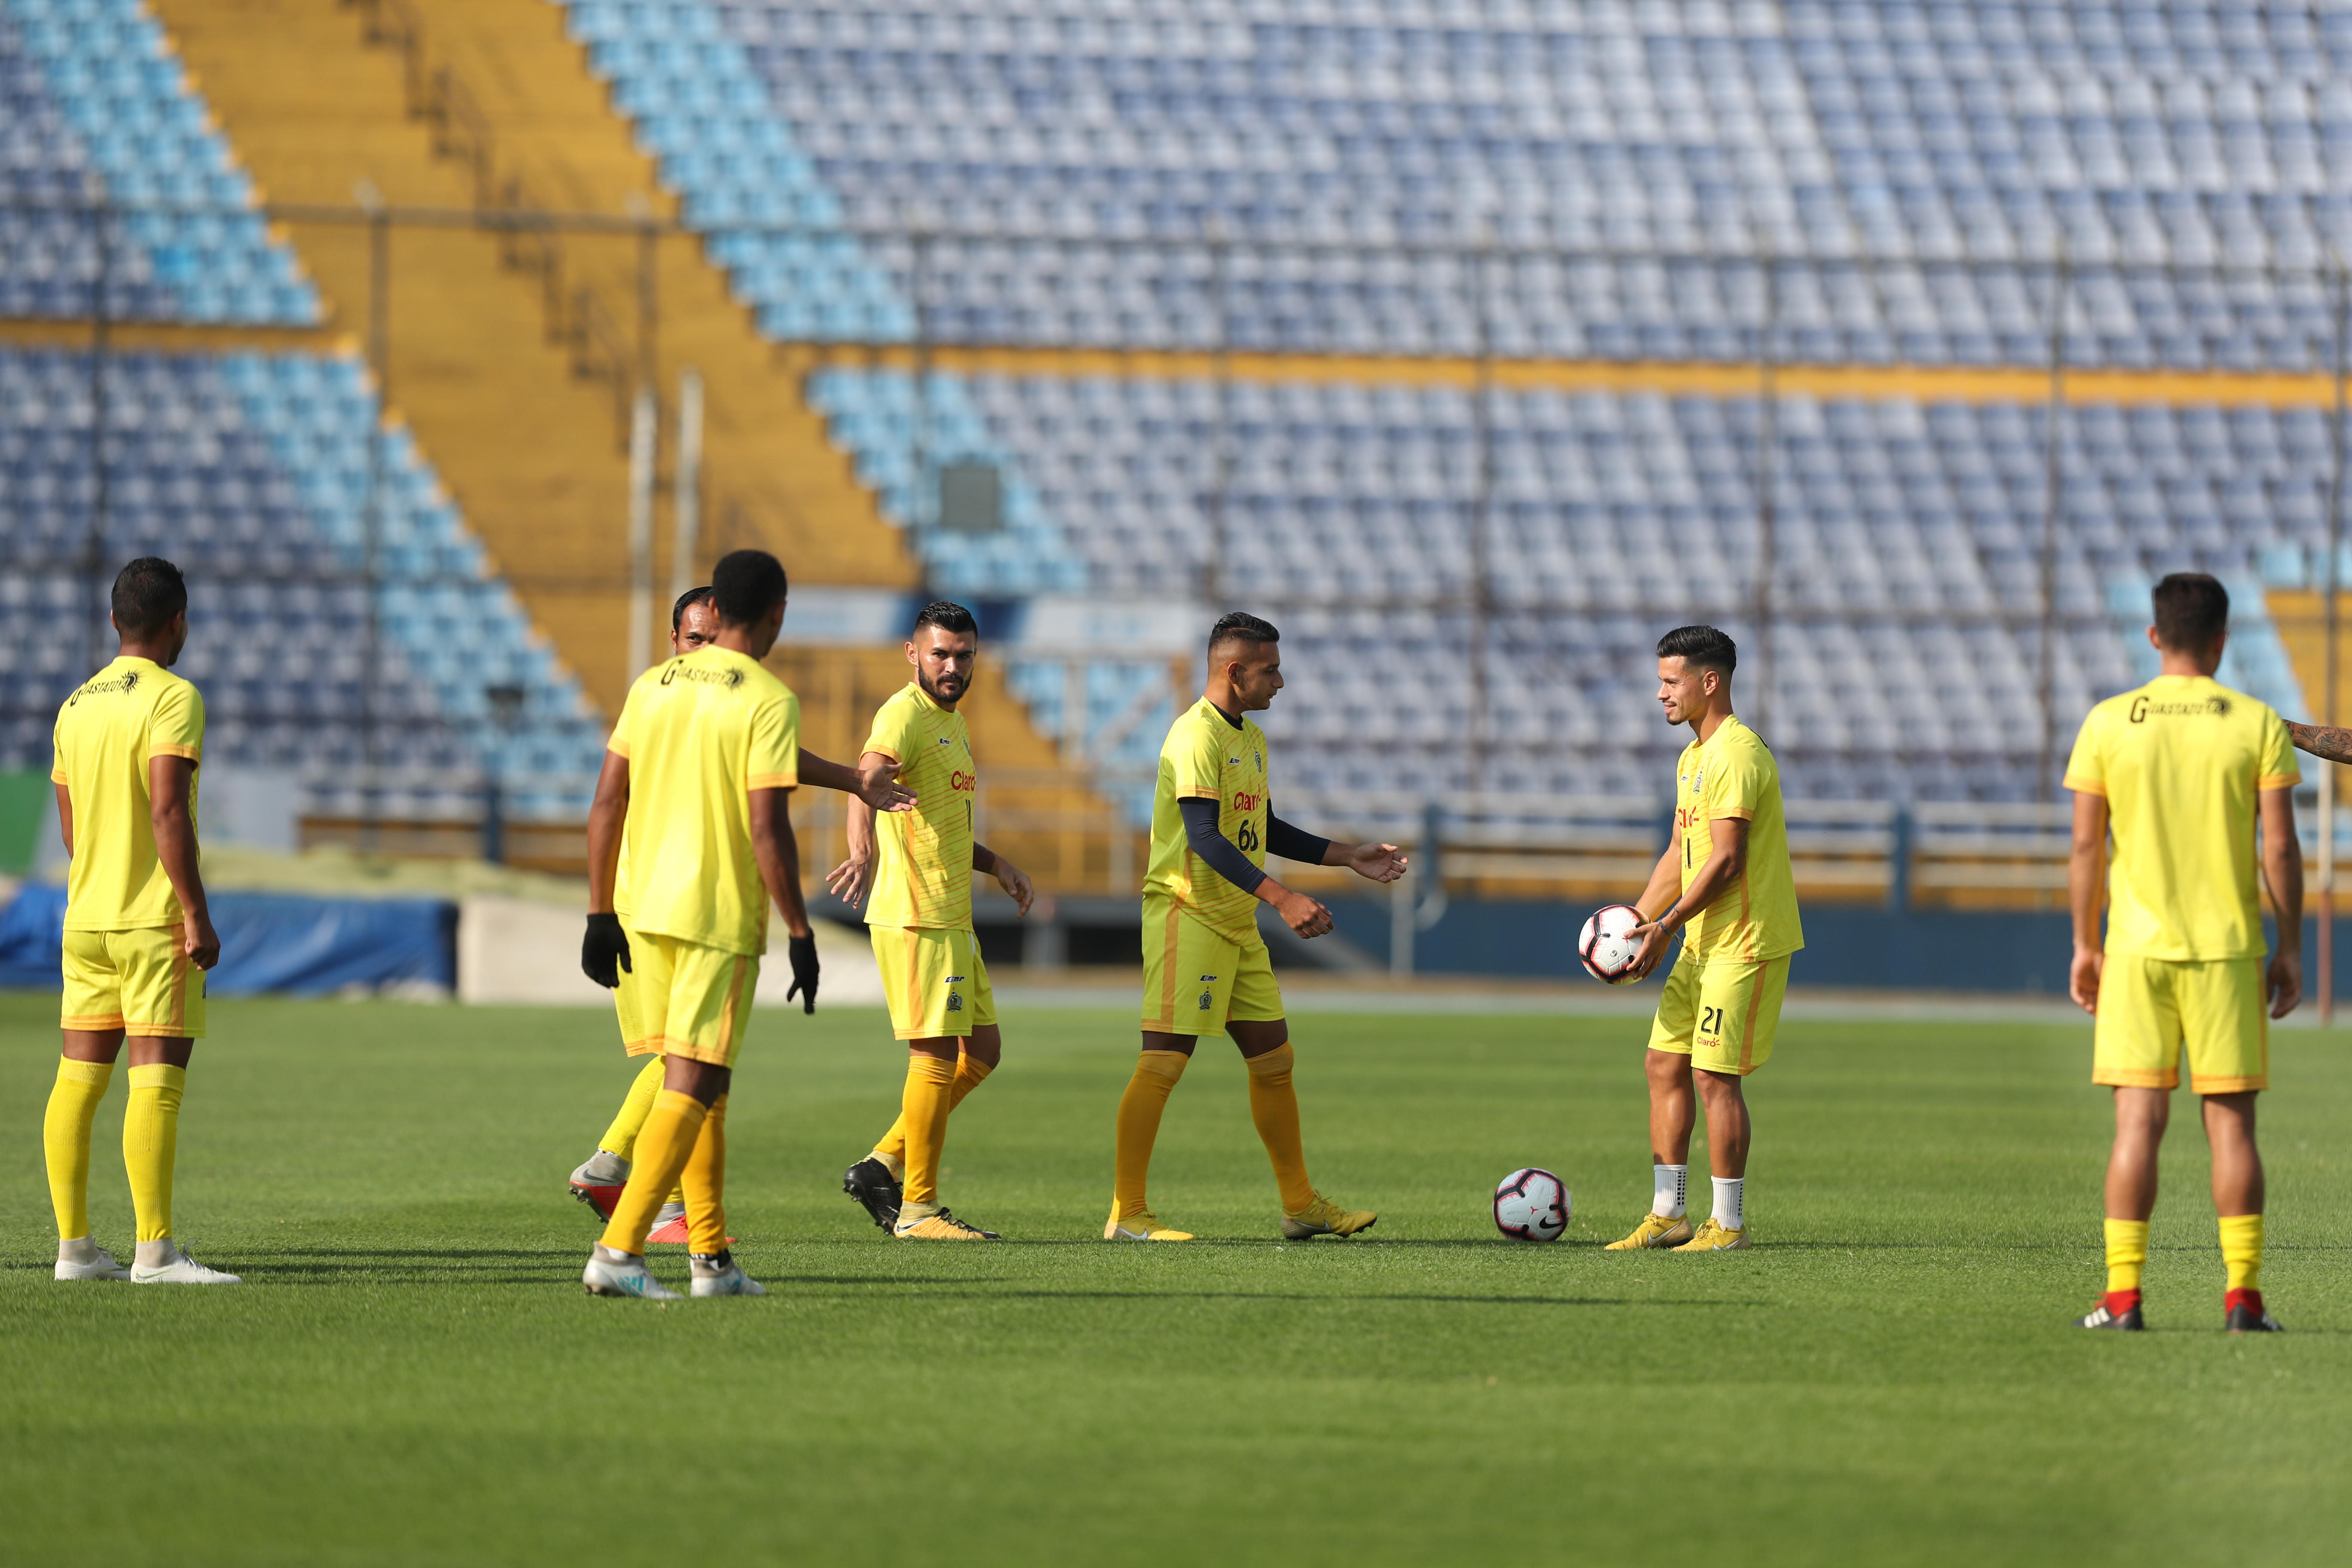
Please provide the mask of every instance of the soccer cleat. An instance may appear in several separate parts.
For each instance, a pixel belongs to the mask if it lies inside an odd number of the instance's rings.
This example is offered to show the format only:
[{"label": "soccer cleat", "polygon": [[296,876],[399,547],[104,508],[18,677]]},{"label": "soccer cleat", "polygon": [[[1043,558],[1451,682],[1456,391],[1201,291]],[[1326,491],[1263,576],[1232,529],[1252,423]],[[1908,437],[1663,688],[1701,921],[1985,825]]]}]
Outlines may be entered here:
[{"label": "soccer cleat", "polygon": [[1281,1234],[1288,1240],[1303,1240],[1324,1235],[1345,1237],[1370,1228],[1378,1221],[1375,1211],[1346,1211],[1318,1192],[1307,1210],[1296,1215],[1285,1213],[1280,1225]]},{"label": "soccer cleat", "polygon": [[2141,1331],[2146,1329],[2140,1304],[2136,1300],[2119,1312],[2113,1310],[2108,1302],[2104,1300],[2091,1312],[2075,1321],[2075,1326],[2085,1329],[2129,1331]]},{"label": "soccer cleat", "polygon": [[892,1236],[903,1239],[950,1240],[961,1241],[1001,1239],[999,1234],[982,1230],[959,1219],[943,1207],[931,1215],[910,1220],[903,1217],[893,1227]]},{"label": "soccer cleat", "polygon": [[2231,1333],[2284,1331],[2284,1327],[2266,1311],[2259,1290],[2235,1290],[2228,1293],[2225,1301],[2225,1331]]},{"label": "soccer cleat", "polygon": [[96,1245],[89,1237],[60,1241],[54,1278],[60,1281],[89,1280],[129,1280],[132,1271],[121,1265],[110,1253]]},{"label": "soccer cleat", "polygon": [[689,1259],[691,1279],[690,1294],[696,1299],[730,1296],[763,1296],[766,1292],[761,1285],[747,1277],[735,1263],[730,1250],[723,1250],[716,1255],[691,1254]]},{"label": "soccer cleat", "polygon": [[153,1266],[135,1263],[128,1277],[133,1283],[145,1284],[233,1285],[243,1283],[239,1277],[205,1267],[197,1262],[174,1242],[168,1242],[172,1251],[167,1260]]},{"label": "soccer cleat", "polygon": [[608,1222],[625,1185],[632,1163],[601,1149],[572,1172],[568,1183],[572,1196],[589,1205],[601,1222]]},{"label": "soccer cleat", "polygon": [[667,1289],[649,1274],[643,1256],[618,1252],[597,1243],[593,1247],[583,1277],[583,1287],[590,1295],[673,1300],[682,1299],[677,1292]]},{"label": "soccer cleat", "polygon": [[1671,1249],[1677,1251],[1708,1252],[1748,1248],[1749,1245],[1745,1229],[1732,1230],[1722,1226],[1711,1216],[1702,1224],[1690,1240]]},{"label": "soccer cleat", "polygon": [[[683,1203],[674,1202],[664,1205],[657,1215],[658,1223],[648,1234],[647,1244],[672,1245],[688,1245],[691,1239],[690,1229]],[[737,1238],[729,1236],[726,1241],[730,1247]]]},{"label": "soccer cleat", "polygon": [[845,1170],[843,1179],[843,1191],[864,1207],[876,1225],[887,1233],[892,1232],[904,1199],[901,1184],[881,1160],[869,1156]]},{"label": "soccer cleat", "polygon": [[1624,1250],[1678,1247],[1692,1239],[1696,1233],[1687,1216],[1664,1216],[1652,1212],[1645,1215],[1634,1230],[1623,1238],[1607,1245],[1604,1250]]},{"label": "soccer cleat", "polygon": [[1194,1239],[1193,1235],[1164,1225],[1149,1210],[1136,1215],[1121,1216],[1114,1206],[1104,1231],[1105,1241],[1139,1241],[1181,1242]]}]

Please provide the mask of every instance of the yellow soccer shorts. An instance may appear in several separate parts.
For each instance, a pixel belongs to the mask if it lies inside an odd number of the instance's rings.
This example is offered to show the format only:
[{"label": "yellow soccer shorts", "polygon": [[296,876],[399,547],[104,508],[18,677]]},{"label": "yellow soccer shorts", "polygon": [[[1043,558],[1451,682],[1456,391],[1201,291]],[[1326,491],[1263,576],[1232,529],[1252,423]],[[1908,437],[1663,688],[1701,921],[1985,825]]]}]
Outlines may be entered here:
[{"label": "yellow soccer shorts", "polygon": [[2126,954],[2109,954],[2103,966],[2095,1020],[2095,1084],[2173,1089],[2179,1083],[2179,1058],[2185,1045],[2194,1092],[2214,1094],[2267,1089],[2268,1030],[2262,958],[2196,962],[2163,960]]},{"label": "yellow soccer shorts", "polygon": [[748,1020],[760,966],[759,955],[734,952],[664,935],[628,931],[632,967],[621,972],[614,1000],[626,1053],[678,1057],[731,1068]]},{"label": "yellow soccer shorts", "polygon": [[110,931],[66,931],[63,939],[61,1026],[66,1030],[102,1032],[119,1029],[134,1037],[202,1038],[205,1033],[205,973],[186,956],[183,926],[176,925]]},{"label": "yellow soccer shorts", "polygon": [[979,1026],[995,1025],[992,994],[974,932],[969,930],[876,926],[869,932],[893,1025],[895,1037],[905,1040],[968,1037]]},{"label": "yellow soccer shorts", "polygon": [[1695,1069],[1746,1076],[1764,1065],[1771,1055],[1790,970],[1789,955],[1759,962],[1680,960],[1664,984],[1649,1044],[1650,1049],[1690,1056]]},{"label": "yellow soccer shorts", "polygon": [[1142,904],[1142,942],[1144,963],[1141,1026],[1146,1031],[1183,1036],[1222,1033],[1228,1022],[1276,1021],[1286,1014],[1264,942],[1245,945],[1228,940],[1186,914],[1171,900],[1148,897]]}]

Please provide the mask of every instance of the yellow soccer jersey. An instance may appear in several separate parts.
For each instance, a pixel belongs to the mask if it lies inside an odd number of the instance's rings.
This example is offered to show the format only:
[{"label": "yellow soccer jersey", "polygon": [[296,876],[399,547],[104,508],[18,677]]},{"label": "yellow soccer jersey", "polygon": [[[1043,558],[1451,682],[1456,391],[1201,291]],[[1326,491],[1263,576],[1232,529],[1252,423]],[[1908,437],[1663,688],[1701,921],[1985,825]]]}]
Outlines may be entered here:
[{"label": "yellow soccer jersey", "polygon": [[2106,796],[2115,839],[2105,952],[2179,962],[2262,957],[2266,950],[2256,883],[2257,793],[2298,784],[2300,773],[2284,723],[2271,707],[2204,678],[2161,676],[2146,686],[2096,704],[2082,726],[2063,781],[2069,789]]},{"label": "yellow soccer jersey", "polygon": [[797,696],[756,661],[740,653],[710,645],[657,665],[635,681],[607,748],[630,761],[630,794],[615,887],[615,909],[625,927],[740,953],[759,955],[766,947],[768,898],[753,858],[749,820],[751,790],[797,785]]},{"label": "yellow soccer jersey", "polygon": [[915,808],[906,813],[877,813],[877,864],[866,911],[867,924],[887,927],[972,930],[973,801],[978,783],[966,722],[961,714],[942,708],[913,681],[882,704],[862,752],[881,753],[901,763],[898,780],[917,794]]},{"label": "yellow soccer jersey", "polygon": [[[117,658],[71,693],[60,710],[54,731],[53,782],[66,785],[73,810],[74,849],[68,872],[66,930],[118,931],[173,925],[183,919],[183,910],[158,858],[151,819],[149,761],[159,754],[201,761],[205,717],[204,700],[194,685],[143,658],[124,656]],[[194,816],[195,784],[191,780],[190,810]]]},{"label": "yellow soccer jersey", "polygon": [[1691,742],[1678,760],[1675,825],[1682,848],[1681,886],[1687,890],[1712,853],[1711,822],[1721,817],[1748,820],[1746,867],[1738,881],[1719,892],[1685,927],[1684,956],[1701,961],[1761,962],[1791,953],[1804,945],[1790,858],[1784,811],[1776,762],[1761,739],[1737,716],[1727,716],[1706,742]]},{"label": "yellow soccer jersey", "polygon": [[1186,914],[1229,941],[1246,946],[1263,943],[1255,922],[1256,895],[1235,887],[1191,851],[1178,802],[1185,798],[1207,798],[1220,801],[1219,828],[1254,865],[1263,868],[1268,810],[1265,736],[1246,716],[1236,728],[1204,697],[1173,723],[1160,752],[1152,817],[1150,855],[1144,892],[1167,897]]}]

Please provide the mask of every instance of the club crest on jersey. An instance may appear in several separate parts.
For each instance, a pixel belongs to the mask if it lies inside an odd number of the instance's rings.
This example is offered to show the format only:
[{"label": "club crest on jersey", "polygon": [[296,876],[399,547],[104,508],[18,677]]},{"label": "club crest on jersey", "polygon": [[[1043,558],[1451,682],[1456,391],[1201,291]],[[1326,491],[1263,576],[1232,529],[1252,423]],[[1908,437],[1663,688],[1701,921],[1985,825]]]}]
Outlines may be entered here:
[{"label": "club crest on jersey", "polygon": [[1213,1005],[1213,992],[1205,990],[1200,994],[1198,1001],[1198,1010],[1209,1010]]},{"label": "club crest on jersey", "polygon": [[946,1002],[945,1010],[950,1013],[956,1013],[963,1010],[963,1001],[960,994],[951,992]]}]

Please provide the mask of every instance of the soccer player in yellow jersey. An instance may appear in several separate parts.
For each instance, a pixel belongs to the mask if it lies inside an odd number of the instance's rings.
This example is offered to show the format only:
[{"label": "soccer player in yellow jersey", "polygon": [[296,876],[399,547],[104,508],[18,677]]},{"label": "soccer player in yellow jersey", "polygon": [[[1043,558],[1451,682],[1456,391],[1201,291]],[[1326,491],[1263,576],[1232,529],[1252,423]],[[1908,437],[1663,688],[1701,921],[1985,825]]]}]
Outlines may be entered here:
[{"label": "soccer player in yellow jersey", "polygon": [[978,785],[968,728],[957,706],[969,690],[978,654],[977,626],[968,608],[940,600],[919,612],[905,650],[917,679],[881,705],[862,751],[861,767],[892,767],[918,796],[913,812],[883,819],[877,837],[874,814],[861,803],[851,805],[848,857],[827,881],[852,908],[863,902],[895,1034],[909,1049],[901,1114],[874,1152],[845,1173],[844,1190],[898,1238],[986,1241],[997,1237],[959,1219],[939,1201],[938,1181],[950,1114],[1001,1063],[1002,1039],[971,910],[972,873],[992,874],[1025,917],[1034,895],[1028,879],[1015,865],[975,840],[972,803]]},{"label": "soccer player in yellow jersey", "polygon": [[[1701,1252],[1746,1248],[1744,1184],[1752,1131],[1742,1081],[1770,1058],[1792,954],[1803,946],[1776,763],[1765,743],[1733,711],[1730,688],[1738,655],[1732,638],[1712,626],[1692,626],[1668,632],[1657,645],[1660,702],[1669,724],[1690,725],[1694,735],[1677,763],[1675,834],[1635,907],[1644,919],[1634,973],[1646,978],[1662,961],[1674,932],[1684,931],[1684,947],[1662,994],[1646,1055],[1654,1181],[1652,1211],[1612,1250],[1667,1247]],[[1696,1121],[1695,1085],[1706,1110],[1714,1213],[1695,1233],[1686,1216],[1687,1158]]]},{"label": "soccer player in yellow jersey", "polygon": [[[2063,780],[2074,795],[2069,887],[2074,929],[2070,994],[2095,1017],[2093,1082],[2111,1087],[2116,1121],[2105,1191],[2107,1293],[2080,1326],[2130,1331],[2142,1329],[2141,1278],[2158,1182],[2158,1157],[2184,1045],[2211,1153],[2211,1186],[2227,1276],[2223,1324],[2230,1332],[2277,1331],[2260,1293],[2265,1177],[2256,1141],[2255,1095],[2268,1085],[2268,1021],[2291,1012],[2301,996],[2302,867],[2291,794],[2301,779],[2284,723],[2271,708],[2213,680],[2227,638],[2228,595],[2219,581],[2201,574],[2173,574],[2154,588],[2151,639],[2162,660],[2155,680],[2095,706],[2082,727]],[[2257,860],[2276,917],[2277,947],[2266,964]],[[2108,905],[2104,942],[2099,930],[2102,897]]]},{"label": "soccer player in yellow jersey", "polygon": [[649,1274],[642,1253],[659,1205],[680,1184],[688,1208],[691,1292],[696,1297],[764,1294],[736,1265],[727,1244],[723,1200],[725,1107],[766,940],[767,904],[772,898],[785,918],[793,994],[815,992],[819,967],[803,903],[787,795],[799,782],[798,699],[760,663],[776,641],[786,607],[787,581],[782,565],[762,551],[737,551],[718,562],[711,584],[719,628],[714,643],[646,671],[633,685],[611,739],[590,815],[591,910],[582,962],[592,978],[613,989],[625,1048],[665,1059],[664,1084],[636,1141],[638,1157],[583,1276],[591,1294],[677,1299]]},{"label": "soccer player in yellow jersey", "polygon": [[[59,1237],[56,1279],[128,1279],[135,1283],[239,1284],[238,1278],[197,1264],[173,1238],[172,1205],[178,1120],[187,1068],[205,1025],[205,975],[220,953],[199,869],[194,812],[205,725],[204,700],[194,685],[170,672],[188,638],[187,595],[182,574],[169,562],[152,556],[132,561],[116,576],[110,597],[119,656],[67,698],[55,724],[52,778],[69,867],[63,945],[62,1054],[44,1123],[45,1157]],[[127,1040],[131,1066],[122,1143],[138,1229],[133,1265],[125,1270],[91,1236],[87,1194],[92,1120]]]},{"label": "soccer player in yellow jersey", "polygon": [[1333,929],[1329,910],[1265,874],[1267,853],[1308,865],[1345,866],[1376,883],[1392,882],[1407,867],[1394,844],[1339,844],[1300,831],[1270,812],[1266,737],[1246,713],[1265,710],[1283,687],[1276,628],[1255,616],[1235,612],[1221,617],[1210,635],[1205,695],[1174,722],[1160,752],[1142,909],[1143,979],[1141,1057],[1118,1109],[1115,1193],[1103,1237],[1108,1241],[1184,1241],[1192,1237],[1161,1223],[1147,1203],[1147,1171],[1164,1107],[1201,1034],[1223,1031],[1232,1037],[1247,1066],[1252,1118],[1269,1157],[1281,1197],[1281,1234],[1291,1239],[1352,1235],[1374,1225],[1374,1212],[1345,1210],[1315,1190],[1307,1173],[1285,1014],[1255,910],[1264,901],[1299,936],[1311,939]]},{"label": "soccer player in yellow jersey", "polygon": [[[664,1058],[651,1056],[634,1079],[622,1106],[589,1159],[574,1169],[569,1180],[569,1192],[593,1210],[600,1221],[607,1221],[627,1181],[636,1139],[663,1086]],[[912,794],[890,781],[891,769],[875,769],[868,777],[803,750],[799,771],[803,784],[845,790],[885,811],[904,811],[912,804]],[[687,655],[717,640],[719,623],[709,586],[689,589],[673,604],[672,654]],[[690,1242],[682,1193],[674,1191],[657,1215],[648,1243],[681,1245]]]}]

